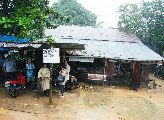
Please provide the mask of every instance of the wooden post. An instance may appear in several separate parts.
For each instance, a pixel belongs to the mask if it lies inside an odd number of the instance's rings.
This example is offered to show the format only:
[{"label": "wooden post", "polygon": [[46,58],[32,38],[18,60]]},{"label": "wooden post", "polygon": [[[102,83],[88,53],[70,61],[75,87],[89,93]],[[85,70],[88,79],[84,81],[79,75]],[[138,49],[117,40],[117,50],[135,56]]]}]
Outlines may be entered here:
[{"label": "wooden post", "polygon": [[65,60],[65,49],[63,49],[63,64]]},{"label": "wooden post", "polygon": [[106,80],[105,73],[106,75],[106,65],[107,59],[105,57],[104,69],[103,73],[104,72],[103,80],[104,78],[102,88],[104,88],[105,83],[104,83]]},{"label": "wooden post", "polygon": [[53,63],[51,63],[50,70],[50,84],[49,97],[49,105],[52,105],[53,104],[52,99],[52,80],[53,68]]}]

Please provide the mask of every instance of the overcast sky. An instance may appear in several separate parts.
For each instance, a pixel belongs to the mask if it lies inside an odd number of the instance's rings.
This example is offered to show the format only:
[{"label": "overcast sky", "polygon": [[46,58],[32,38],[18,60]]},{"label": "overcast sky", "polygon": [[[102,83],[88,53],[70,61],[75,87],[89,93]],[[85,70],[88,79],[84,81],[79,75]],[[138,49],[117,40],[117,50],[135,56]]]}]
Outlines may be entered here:
[{"label": "overcast sky", "polygon": [[[111,27],[116,27],[117,25],[118,18],[118,14],[117,12],[120,5],[126,3],[141,3],[144,1],[142,0],[76,0],[80,3],[87,9],[94,13],[95,13],[98,18],[99,23],[100,22],[104,22],[103,26],[106,27],[113,26]],[[59,1],[57,0],[48,0],[50,1],[50,5],[52,5],[55,1]],[[151,1],[149,0],[143,0],[146,1]]]}]

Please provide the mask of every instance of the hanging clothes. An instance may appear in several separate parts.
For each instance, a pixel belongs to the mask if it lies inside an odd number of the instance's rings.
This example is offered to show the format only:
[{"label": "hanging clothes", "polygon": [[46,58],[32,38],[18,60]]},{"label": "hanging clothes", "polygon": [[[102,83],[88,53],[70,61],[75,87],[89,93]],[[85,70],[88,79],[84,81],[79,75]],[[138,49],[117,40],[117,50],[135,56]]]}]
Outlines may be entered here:
[{"label": "hanging clothes", "polygon": [[111,77],[112,76],[116,75],[116,72],[115,67],[113,63],[113,62],[108,61],[106,67],[106,74]]},{"label": "hanging clothes", "polygon": [[27,73],[25,74],[27,74],[27,78],[35,77],[34,76],[34,71],[35,67],[33,63],[28,63],[30,64],[26,64]]},{"label": "hanging clothes", "polygon": [[138,62],[134,62],[133,66],[132,79],[137,85],[138,88],[140,84],[141,68],[142,68],[141,62],[137,61]]}]

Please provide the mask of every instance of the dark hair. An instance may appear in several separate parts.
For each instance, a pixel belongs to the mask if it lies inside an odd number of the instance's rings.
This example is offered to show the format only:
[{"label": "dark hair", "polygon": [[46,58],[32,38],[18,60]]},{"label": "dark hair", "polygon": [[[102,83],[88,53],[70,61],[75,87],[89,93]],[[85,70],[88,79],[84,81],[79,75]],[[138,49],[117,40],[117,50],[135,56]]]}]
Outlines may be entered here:
[{"label": "dark hair", "polygon": [[42,67],[45,67],[43,66],[48,64],[45,63],[44,64],[43,62]]},{"label": "dark hair", "polygon": [[68,60],[66,59],[63,61],[68,63]]},{"label": "dark hair", "polygon": [[65,65],[62,65],[61,68],[62,70],[62,68],[66,69]]},{"label": "dark hair", "polygon": [[5,59],[11,60],[11,57],[9,56]]}]

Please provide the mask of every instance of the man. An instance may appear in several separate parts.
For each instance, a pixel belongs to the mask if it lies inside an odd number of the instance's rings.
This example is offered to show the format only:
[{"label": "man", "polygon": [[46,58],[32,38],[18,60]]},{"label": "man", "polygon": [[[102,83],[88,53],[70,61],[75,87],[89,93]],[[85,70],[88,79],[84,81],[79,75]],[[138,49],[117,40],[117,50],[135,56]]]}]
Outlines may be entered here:
[{"label": "man", "polygon": [[47,64],[44,64],[42,68],[40,69],[38,73],[38,77],[41,81],[41,89],[47,97],[49,96],[50,82],[49,84],[50,80],[50,71],[47,67]]},{"label": "man", "polygon": [[10,80],[14,79],[14,72],[16,71],[15,66],[16,68],[16,63],[10,58],[9,58],[4,62],[3,67],[7,75],[7,79]]},{"label": "man", "polygon": [[4,61],[0,55],[0,84],[3,83],[5,79],[4,80],[5,75],[4,74],[3,65],[5,61],[5,59]]},{"label": "man", "polygon": [[66,74],[65,79],[66,81],[69,80],[70,67],[66,59],[65,62]]}]

